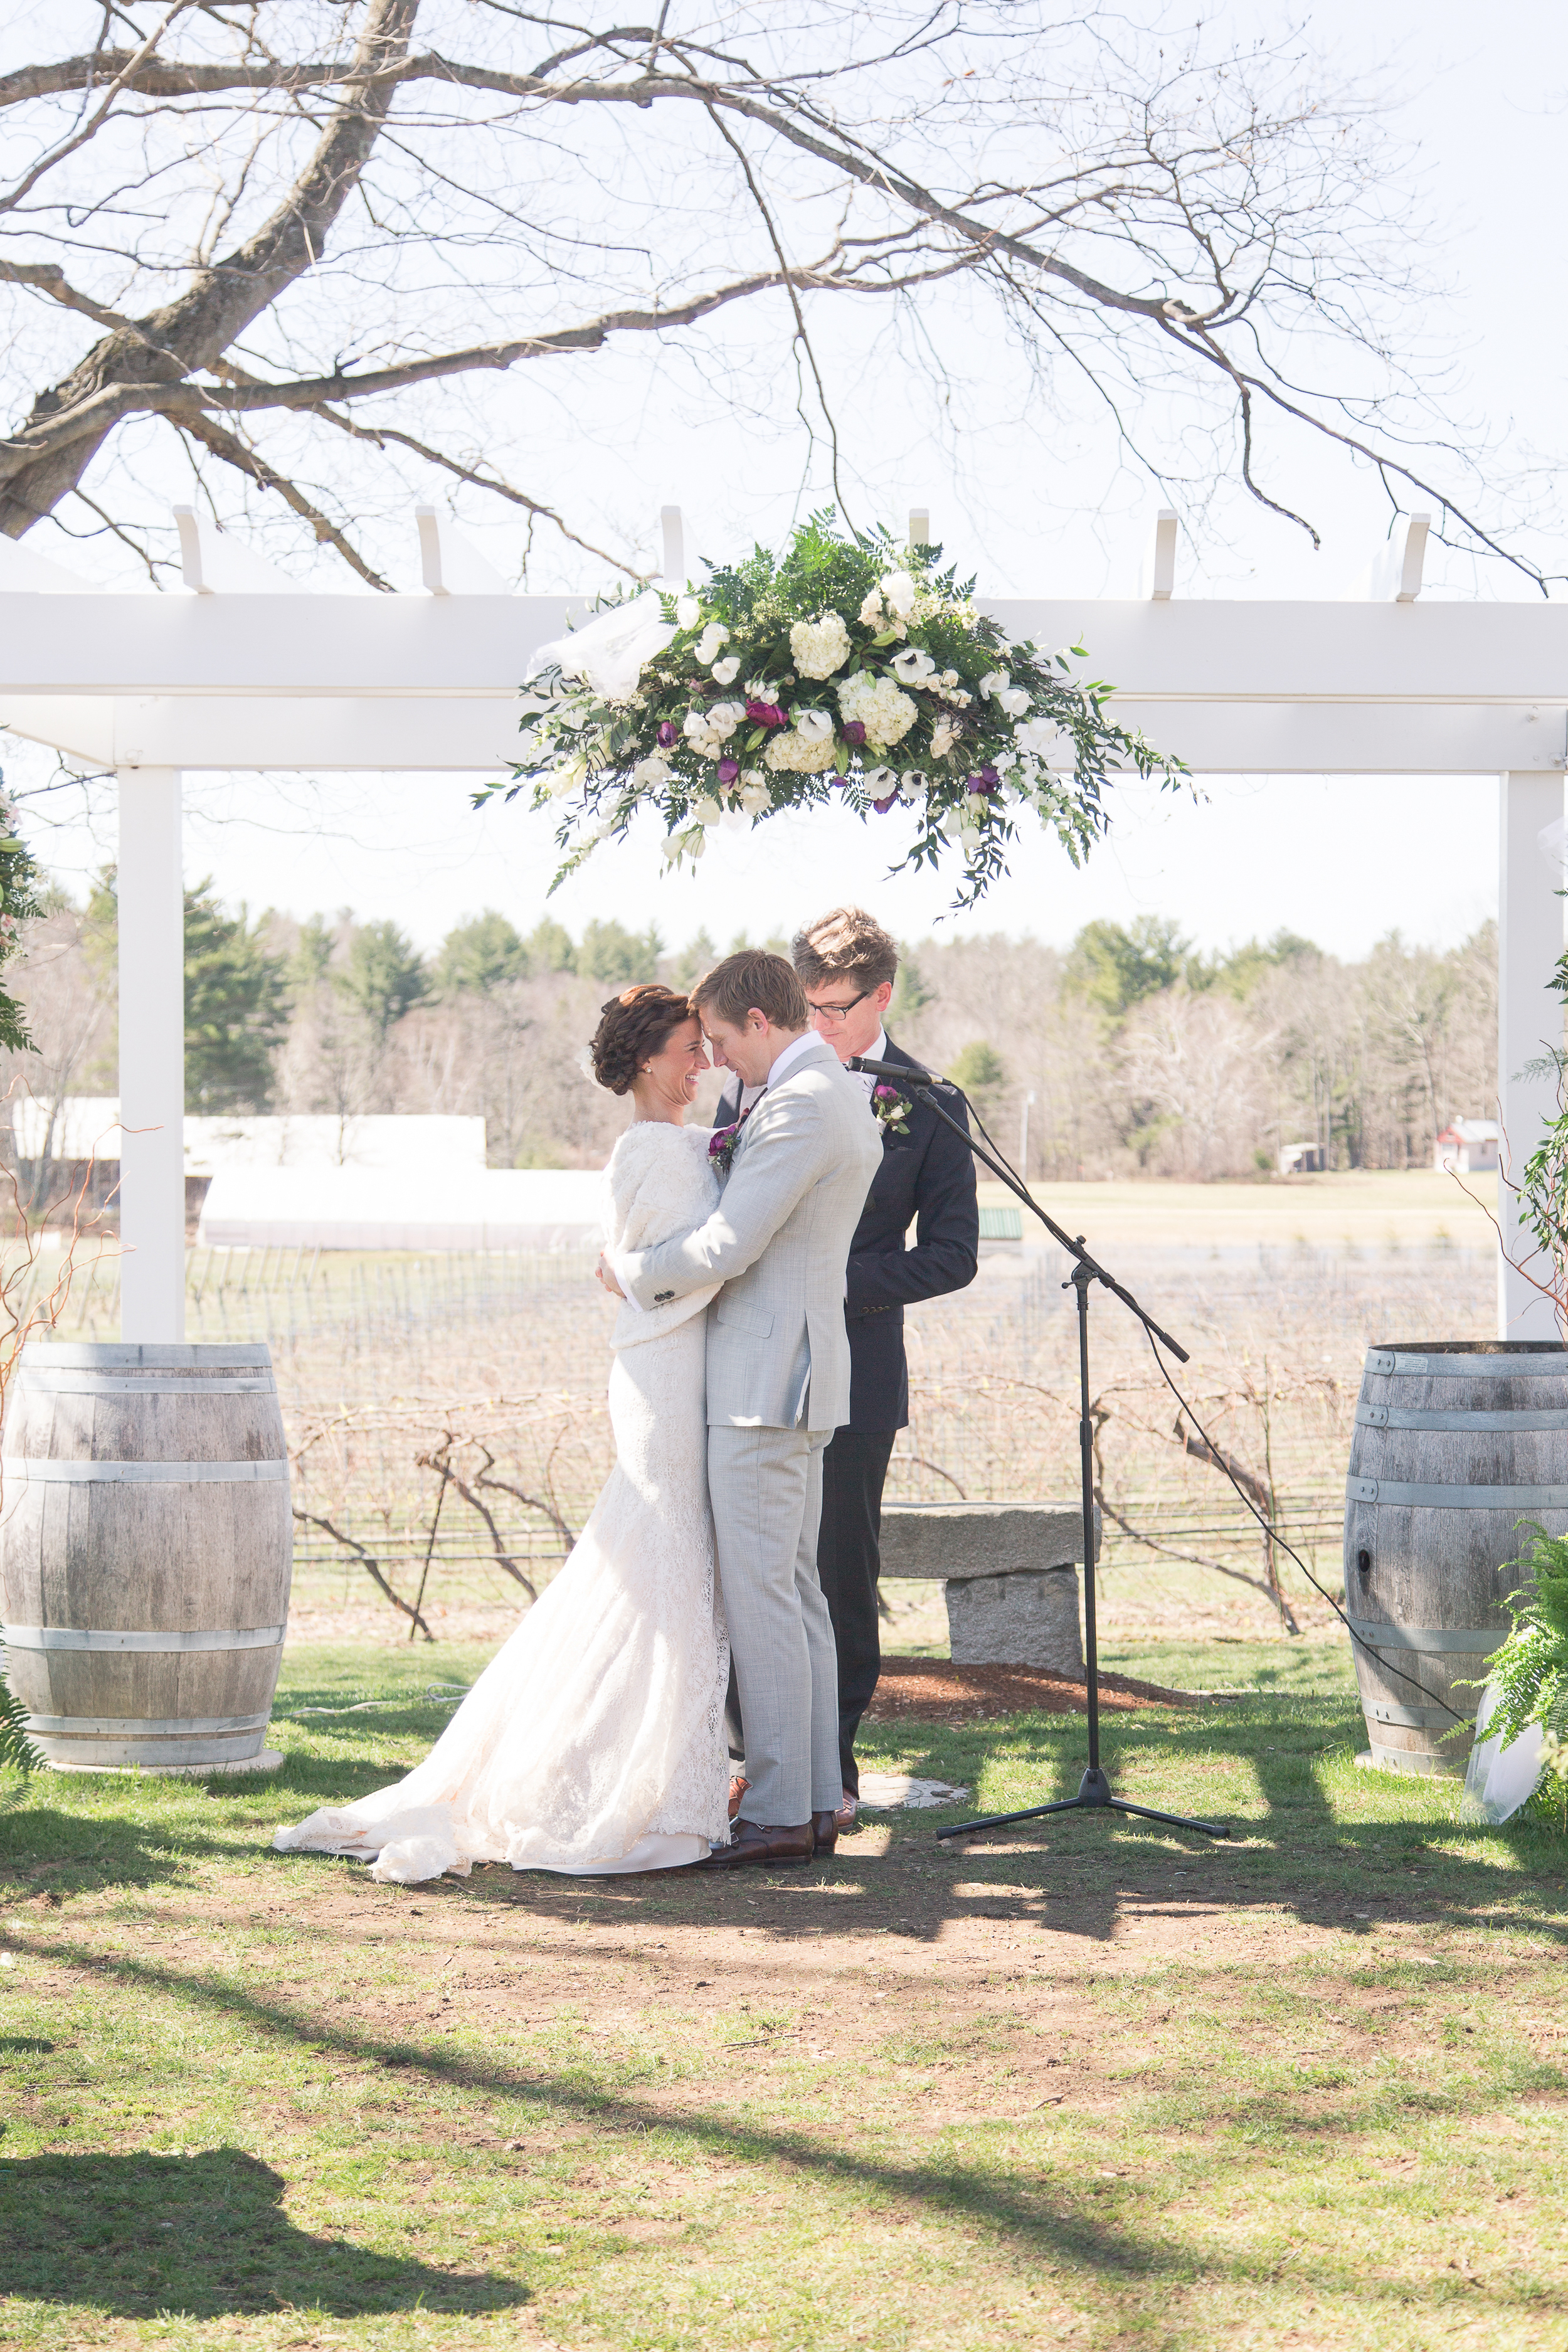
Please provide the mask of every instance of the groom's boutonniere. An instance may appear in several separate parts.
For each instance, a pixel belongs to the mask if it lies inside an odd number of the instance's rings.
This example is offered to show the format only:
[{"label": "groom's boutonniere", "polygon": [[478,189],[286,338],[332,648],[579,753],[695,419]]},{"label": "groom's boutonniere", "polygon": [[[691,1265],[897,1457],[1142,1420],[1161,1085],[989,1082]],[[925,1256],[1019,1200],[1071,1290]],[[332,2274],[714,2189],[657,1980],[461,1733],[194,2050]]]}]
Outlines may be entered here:
[{"label": "groom's boutonniere", "polygon": [[742,1127],[750,1114],[749,1109],[738,1120],[712,1131],[707,1150],[710,1166],[717,1175],[726,1177],[730,1173],[734,1153]]},{"label": "groom's boutonniere", "polygon": [[908,1118],[911,1106],[910,1100],[894,1087],[885,1082],[879,1082],[874,1087],[870,1098],[870,1108],[885,1138],[889,1134],[905,1135],[909,1133]]}]

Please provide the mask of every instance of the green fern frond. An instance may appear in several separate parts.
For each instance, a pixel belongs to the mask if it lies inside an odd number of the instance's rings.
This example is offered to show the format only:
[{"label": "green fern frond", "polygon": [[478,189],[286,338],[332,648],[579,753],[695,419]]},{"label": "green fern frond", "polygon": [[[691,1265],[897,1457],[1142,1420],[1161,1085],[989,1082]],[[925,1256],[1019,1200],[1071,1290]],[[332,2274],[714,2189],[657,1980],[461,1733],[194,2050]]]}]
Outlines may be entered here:
[{"label": "green fern frond", "polygon": [[26,1711],[12,1692],[4,1674],[0,1671],[0,1769],[18,1769],[26,1775],[42,1769],[45,1760],[27,1735]]}]

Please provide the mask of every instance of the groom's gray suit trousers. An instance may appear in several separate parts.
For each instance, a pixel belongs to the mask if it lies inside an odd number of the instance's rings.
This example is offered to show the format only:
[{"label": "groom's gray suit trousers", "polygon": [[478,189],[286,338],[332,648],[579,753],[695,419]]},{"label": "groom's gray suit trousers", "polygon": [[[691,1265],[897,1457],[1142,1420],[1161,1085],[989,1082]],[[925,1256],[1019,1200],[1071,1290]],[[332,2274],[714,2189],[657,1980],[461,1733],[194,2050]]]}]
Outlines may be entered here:
[{"label": "groom's gray suit trousers", "polygon": [[721,1583],[746,1735],[744,1818],[764,1825],[796,1825],[840,1802],[837,1658],[832,1624],[816,1570],[823,1455],[832,1431],[717,1424],[709,1429],[709,1475]]}]

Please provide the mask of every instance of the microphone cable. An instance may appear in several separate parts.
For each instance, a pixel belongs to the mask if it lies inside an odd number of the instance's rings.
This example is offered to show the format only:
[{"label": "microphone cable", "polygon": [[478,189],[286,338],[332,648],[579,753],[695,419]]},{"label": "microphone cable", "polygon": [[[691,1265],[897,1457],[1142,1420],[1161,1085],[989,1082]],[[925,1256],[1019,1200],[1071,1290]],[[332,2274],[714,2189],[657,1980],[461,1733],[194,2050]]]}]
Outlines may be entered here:
[{"label": "microphone cable", "polygon": [[[1400,1681],[1427,1703],[1436,1705],[1458,1725],[1468,1725],[1470,1719],[1417,1679],[1383,1657],[1376,1645],[1364,1638],[1333,1593],[1322,1584],[1294,1547],[1256,1504],[1231,1471],[1223,1451],[1216,1445],[1169,1370],[1153,1333],[1144,1322],[1142,1328],[1162,1378],[1207,1447],[1210,1458],[1224,1473],[1237,1495],[1268,1537],[1294,1562],[1310,1584],[1329,1603],[1353,1643],[1365,1652],[1384,1676]],[[1026,1194],[1028,1186],[988,1132],[978,1111],[955,1081],[942,1079],[936,1082],[957,1094],[997,1160],[1013,1175]]]}]

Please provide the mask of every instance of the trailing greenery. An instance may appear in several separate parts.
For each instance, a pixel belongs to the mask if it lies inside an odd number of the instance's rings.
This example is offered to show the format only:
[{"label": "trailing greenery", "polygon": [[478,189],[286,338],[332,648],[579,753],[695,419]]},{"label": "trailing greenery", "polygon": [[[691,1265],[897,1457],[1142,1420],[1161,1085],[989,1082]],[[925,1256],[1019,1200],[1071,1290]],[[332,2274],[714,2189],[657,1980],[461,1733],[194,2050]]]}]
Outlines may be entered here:
[{"label": "trailing greenery", "polygon": [[828,508],[796,530],[782,558],[759,546],[744,563],[710,567],[707,586],[678,596],[656,590],[606,607],[582,631],[546,652],[526,689],[533,704],[512,785],[487,785],[475,801],[533,785],[533,806],[562,805],[560,882],[606,836],[621,837],[644,806],[660,814],[669,863],[700,857],[709,830],[726,820],[754,824],[787,808],[828,804],[836,793],[862,817],[902,810],[914,820],[915,837],[897,864],[936,866],[956,847],[963,862],[958,905],[973,906],[1001,874],[1026,809],[1054,831],[1076,866],[1108,825],[1102,790],[1115,769],[1176,781],[1181,767],[1105,715],[1111,688],[1074,674],[1082,647],[1052,653],[1009,640],[934,547],[900,548],[887,530],[845,535]]},{"label": "trailing greenery", "polygon": [[[20,949],[22,925],[45,912],[42,879],[33,856],[17,834],[16,810],[4,793],[4,776],[0,773],[0,975]],[[17,1051],[35,1051],[24,1009],[0,983],[0,1046]]]},{"label": "trailing greenery", "polygon": [[1497,1692],[1496,1705],[1487,1725],[1487,1735],[1509,1745],[1534,1723],[1544,1730],[1542,1778],[1531,1805],[1545,1818],[1560,1822],[1568,1798],[1568,1538],[1550,1536],[1537,1522],[1528,1521],[1534,1540],[1520,1564],[1529,1568],[1533,1582],[1511,1594],[1507,1603],[1514,1624],[1504,1644],[1488,1662],[1487,1685]]}]

